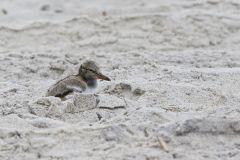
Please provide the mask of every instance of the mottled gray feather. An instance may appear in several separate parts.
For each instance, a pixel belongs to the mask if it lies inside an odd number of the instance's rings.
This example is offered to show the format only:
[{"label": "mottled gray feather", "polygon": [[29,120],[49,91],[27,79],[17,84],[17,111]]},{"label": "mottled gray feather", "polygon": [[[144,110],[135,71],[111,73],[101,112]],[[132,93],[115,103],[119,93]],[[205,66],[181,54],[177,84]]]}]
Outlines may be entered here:
[{"label": "mottled gray feather", "polygon": [[74,92],[72,91],[78,92],[82,92],[86,90],[87,86],[87,84],[83,81],[81,77],[76,75],[71,75],[59,81],[51,87],[49,89],[47,93],[47,96],[53,96],[62,97],[69,93]]}]

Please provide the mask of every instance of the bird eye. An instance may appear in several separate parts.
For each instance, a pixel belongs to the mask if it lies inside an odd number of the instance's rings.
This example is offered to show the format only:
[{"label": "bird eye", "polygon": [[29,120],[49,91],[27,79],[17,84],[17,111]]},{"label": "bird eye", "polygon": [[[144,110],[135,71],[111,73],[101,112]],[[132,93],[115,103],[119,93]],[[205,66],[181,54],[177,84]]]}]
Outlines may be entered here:
[{"label": "bird eye", "polygon": [[92,73],[97,74],[97,72],[91,69],[87,68],[81,66],[81,68],[86,70],[89,71],[94,72]]}]

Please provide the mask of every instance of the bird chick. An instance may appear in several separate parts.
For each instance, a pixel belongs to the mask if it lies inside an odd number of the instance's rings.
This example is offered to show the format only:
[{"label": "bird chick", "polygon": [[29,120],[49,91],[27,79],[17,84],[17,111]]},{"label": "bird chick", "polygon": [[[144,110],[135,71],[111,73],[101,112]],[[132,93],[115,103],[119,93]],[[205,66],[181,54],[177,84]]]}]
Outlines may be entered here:
[{"label": "bird chick", "polygon": [[93,61],[89,60],[87,61],[86,61],[80,66],[79,71],[77,75],[71,75],[59,81],[49,88],[47,92],[46,96],[53,96],[63,98],[67,95],[73,92],[78,92],[82,93],[83,92],[87,90],[85,89],[89,89],[97,87],[97,79],[101,79],[103,80],[110,81],[110,78],[101,73],[99,66]]}]

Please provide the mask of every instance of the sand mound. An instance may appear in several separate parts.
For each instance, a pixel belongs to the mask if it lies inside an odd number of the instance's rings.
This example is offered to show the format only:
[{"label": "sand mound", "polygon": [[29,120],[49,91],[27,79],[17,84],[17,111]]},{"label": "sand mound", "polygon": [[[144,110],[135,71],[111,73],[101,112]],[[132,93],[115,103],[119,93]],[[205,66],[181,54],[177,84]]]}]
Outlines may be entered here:
[{"label": "sand mound", "polygon": [[[239,16],[240,2],[236,0],[171,0],[142,0],[102,1],[52,0],[30,1],[6,0],[0,2],[0,96],[0,160],[24,160],[41,159],[47,160],[64,159],[75,160],[84,159],[138,160],[177,159],[240,159],[240,129],[239,125],[240,81],[239,31],[240,25]],[[110,82],[100,81],[97,90],[92,94],[75,94],[70,96],[64,101],[55,97],[45,97],[47,89],[58,80],[70,74],[76,74],[81,63],[87,59],[98,62],[105,74],[111,78]]]}]

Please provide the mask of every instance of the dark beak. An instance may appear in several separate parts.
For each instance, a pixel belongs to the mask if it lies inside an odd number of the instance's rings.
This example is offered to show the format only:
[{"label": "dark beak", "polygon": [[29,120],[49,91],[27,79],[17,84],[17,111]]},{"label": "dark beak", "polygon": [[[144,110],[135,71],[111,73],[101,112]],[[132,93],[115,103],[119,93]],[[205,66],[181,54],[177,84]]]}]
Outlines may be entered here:
[{"label": "dark beak", "polygon": [[98,73],[97,76],[98,79],[106,80],[107,81],[111,81],[109,77],[106,76],[101,73]]}]

